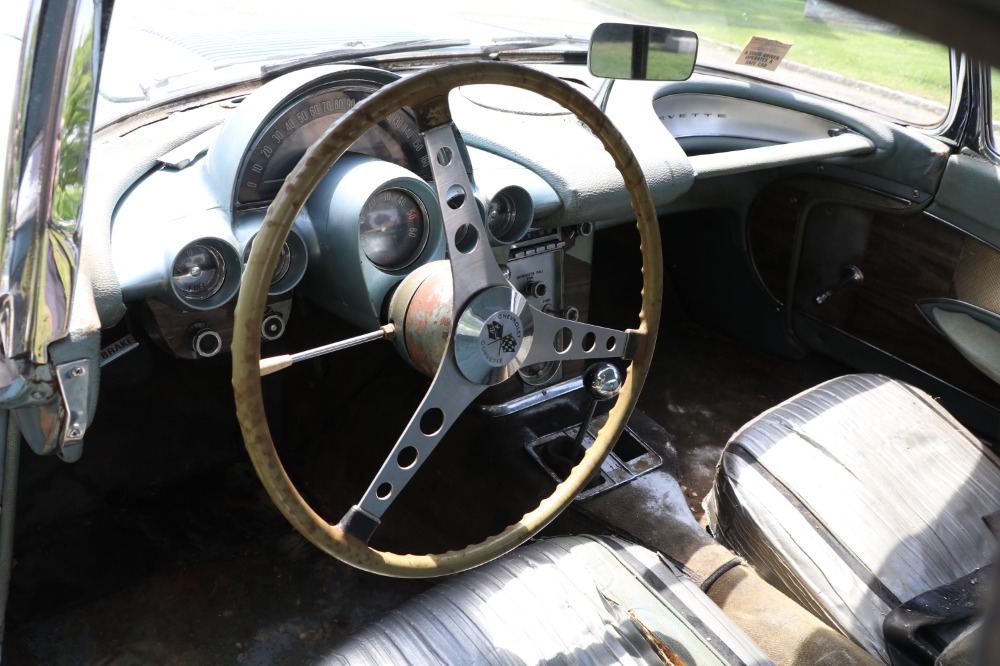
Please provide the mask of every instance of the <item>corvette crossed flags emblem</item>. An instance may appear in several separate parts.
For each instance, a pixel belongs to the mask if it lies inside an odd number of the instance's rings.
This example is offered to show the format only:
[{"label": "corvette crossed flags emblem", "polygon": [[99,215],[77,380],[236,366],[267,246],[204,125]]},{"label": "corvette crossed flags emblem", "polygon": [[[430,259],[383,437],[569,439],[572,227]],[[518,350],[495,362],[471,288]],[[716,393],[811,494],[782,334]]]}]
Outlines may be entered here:
[{"label": "corvette crossed flags emblem", "polygon": [[505,353],[509,353],[515,351],[517,342],[514,336],[510,334],[504,335],[503,325],[499,322],[494,321],[487,324],[488,333],[491,343],[499,342],[501,350]]}]

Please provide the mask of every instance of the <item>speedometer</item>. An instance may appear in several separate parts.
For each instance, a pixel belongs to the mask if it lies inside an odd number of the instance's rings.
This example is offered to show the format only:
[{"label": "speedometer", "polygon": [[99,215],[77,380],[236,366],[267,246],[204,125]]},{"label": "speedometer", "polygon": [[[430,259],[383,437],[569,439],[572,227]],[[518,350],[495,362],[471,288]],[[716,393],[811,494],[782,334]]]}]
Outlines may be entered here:
[{"label": "speedometer", "polygon": [[[342,82],[334,86],[308,92],[284,106],[268,121],[247,150],[239,175],[236,198],[237,207],[256,207],[271,201],[277,193],[285,178],[308,148],[341,116],[377,89],[370,85]],[[431,180],[431,171],[423,140],[412,117],[406,110],[398,110],[374,126],[352,145],[349,152],[370,156],[403,166],[425,180]]]}]

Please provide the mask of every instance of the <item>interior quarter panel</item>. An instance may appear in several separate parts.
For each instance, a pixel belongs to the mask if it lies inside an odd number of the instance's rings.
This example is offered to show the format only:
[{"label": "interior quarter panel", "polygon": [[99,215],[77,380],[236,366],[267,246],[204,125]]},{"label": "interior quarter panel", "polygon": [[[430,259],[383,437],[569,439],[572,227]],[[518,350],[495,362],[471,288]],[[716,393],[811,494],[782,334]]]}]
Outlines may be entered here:
[{"label": "interior quarter panel", "polygon": [[1000,207],[1000,167],[978,155],[959,154],[951,156],[948,160],[938,193],[928,212],[996,246],[1000,246],[1000,220],[995,213]]}]

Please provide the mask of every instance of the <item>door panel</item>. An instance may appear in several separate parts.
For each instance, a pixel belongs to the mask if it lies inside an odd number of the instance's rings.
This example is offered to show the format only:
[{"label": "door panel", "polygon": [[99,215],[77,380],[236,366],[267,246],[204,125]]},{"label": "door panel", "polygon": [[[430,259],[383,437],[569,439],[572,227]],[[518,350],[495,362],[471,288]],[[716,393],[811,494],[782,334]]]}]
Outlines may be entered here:
[{"label": "door panel", "polygon": [[[1000,386],[973,365],[921,311],[918,303],[935,299],[952,299],[1000,316],[1000,250],[952,224],[925,211],[913,210],[892,198],[855,187],[858,202],[865,199],[866,207],[841,203],[850,199],[843,195],[835,201],[824,195],[830,185],[820,179],[793,178],[776,182],[762,192],[749,216],[748,237],[751,255],[762,282],[778,302],[794,305],[788,313],[788,327],[795,330],[797,318],[805,317],[815,324],[833,328],[994,407],[1000,404]],[[848,266],[856,266],[863,276],[863,283],[840,286]]]}]

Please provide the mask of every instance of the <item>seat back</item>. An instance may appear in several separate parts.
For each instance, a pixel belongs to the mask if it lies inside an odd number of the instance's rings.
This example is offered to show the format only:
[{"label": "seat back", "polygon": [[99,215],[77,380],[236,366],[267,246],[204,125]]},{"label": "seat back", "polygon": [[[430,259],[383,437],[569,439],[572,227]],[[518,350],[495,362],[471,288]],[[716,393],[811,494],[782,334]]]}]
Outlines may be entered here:
[{"label": "seat back", "polygon": [[801,394],[758,417],[734,435],[722,455],[713,491],[705,502],[711,530],[719,541],[747,559],[767,580],[877,656],[889,661],[882,629],[883,619],[892,609],[922,593],[957,580],[994,560],[996,541],[983,518],[1000,510],[1000,463],[995,455],[923,391],[879,375],[852,375],[833,380]]},{"label": "seat back", "polygon": [[650,551],[612,538],[562,537],[531,543],[488,565],[447,579],[399,607],[340,646],[328,659],[328,663],[357,664],[628,664],[673,663],[713,665],[771,663],[702,591]]}]

